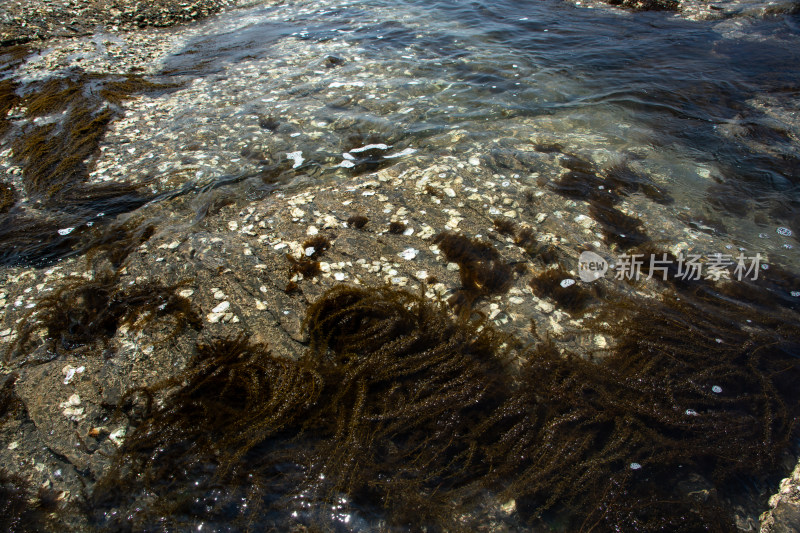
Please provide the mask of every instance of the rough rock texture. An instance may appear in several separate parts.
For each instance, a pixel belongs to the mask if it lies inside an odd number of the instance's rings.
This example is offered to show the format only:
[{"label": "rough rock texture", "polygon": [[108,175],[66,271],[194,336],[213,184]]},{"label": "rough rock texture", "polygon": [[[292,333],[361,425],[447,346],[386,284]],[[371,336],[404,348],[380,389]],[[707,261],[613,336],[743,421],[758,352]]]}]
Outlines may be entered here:
[{"label": "rough rock texture", "polygon": [[578,6],[600,8],[612,6],[635,11],[668,11],[675,12],[678,16],[693,20],[716,20],[737,17],[762,17],[784,13],[792,13],[800,9],[800,4],[795,0],[719,0],[715,1],[703,0],[568,0]]},{"label": "rough rock texture", "polygon": [[769,502],[771,509],[761,516],[761,533],[787,533],[800,531],[800,464],[798,464],[791,476],[786,478],[781,482],[779,492],[772,497]]},{"label": "rough rock texture", "polygon": [[[197,341],[247,332],[253,341],[267,343],[276,355],[295,358],[303,349],[302,318],[309,303],[339,282],[373,285],[388,284],[426,293],[430,299],[448,299],[461,288],[459,266],[444,259],[432,239],[439,231],[454,230],[487,240],[507,263],[519,266],[508,294],[481,299],[476,308],[498,327],[530,342],[533,330],[552,332],[560,342],[585,351],[606,346],[606,339],[582,330],[580,319],[562,311],[527,285],[530,276],[546,269],[510,236],[498,231],[496,220],[508,219],[533,232],[537,247],[560,246],[569,251],[586,242],[599,243],[603,235],[577,202],[557,202],[544,186],[536,195],[529,182],[505,175],[541,167],[543,177],[556,176],[559,166],[554,160],[549,167],[531,152],[492,151],[479,158],[447,157],[401,164],[358,178],[330,180],[315,188],[299,170],[285,190],[271,195],[265,183],[256,178],[199,194],[196,198],[176,197],[129,217],[158,221],[158,232],[128,255],[116,286],[129,287],[155,279],[164,284],[187,283],[178,293],[190,300],[203,319],[203,330],[187,328],[175,334],[171,321],[156,321],[140,331],[119,327],[107,342],[57,354],[43,343],[32,357],[44,362],[22,367],[15,391],[28,408],[27,416],[12,419],[0,428],[0,460],[30,474],[36,484],[57,489],[62,500],[76,500],[80,481],[100,475],[124,434],[125,424],[111,415],[124,390],[150,385],[181,370]],[[247,5],[250,0],[58,1],[6,1],[0,9],[0,44],[93,34],[100,24],[112,32],[171,25],[204,17],[225,8]],[[4,350],[16,340],[18,322],[46,296],[73,277],[96,278],[106,265],[75,257],[46,270],[14,268],[0,282],[0,349]],[[116,58],[102,58],[91,70],[128,72],[133,65],[155,71],[143,58],[160,57],[171,45],[169,39],[133,31]],[[773,509],[762,516],[762,532],[800,531],[800,466],[770,501]],[[680,2],[680,15],[695,19],[765,14],[796,9],[797,2]],[[644,198],[626,199],[626,213],[637,213],[651,227],[660,227],[664,242],[677,242],[684,225],[667,226],[654,218],[658,208]],[[323,234],[332,242],[320,257],[318,276],[292,275],[293,261],[308,256],[307,240]],[[77,48],[96,49],[87,39],[62,39],[73,42],[27,66],[32,73],[38,64],[45,74],[66,66]],[[710,251],[719,249],[709,236],[698,235],[696,245]],[[369,220],[361,230],[346,222],[356,215]],[[576,256],[559,257],[571,268],[578,264]],[[449,132],[447,145],[454,145],[460,132]],[[126,119],[137,125],[132,103]],[[404,224],[400,231],[391,231],[391,222]],[[122,157],[106,157],[119,168]],[[152,117],[142,113],[144,128]],[[281,144],[276,153],[292,152]]]},{"label": "rough rock texture", "polygon": [[204,18],[225,8],[253,4],[253,0],[155,0],[144,2],[137,0],[10,0],[4,2],[0,12],[0,45],[18,44],[55,37],[73,37],[93,34],[101,25],[112,31],[124,31],[147,27],[164,27]]}]

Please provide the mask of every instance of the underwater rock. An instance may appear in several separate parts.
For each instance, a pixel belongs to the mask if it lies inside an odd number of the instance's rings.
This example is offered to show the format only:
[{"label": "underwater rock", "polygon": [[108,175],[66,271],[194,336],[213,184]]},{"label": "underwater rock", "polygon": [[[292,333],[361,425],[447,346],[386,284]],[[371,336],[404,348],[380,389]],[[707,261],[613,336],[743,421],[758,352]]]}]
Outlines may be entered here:
[{"label": "underwater rock", "polygon": [[[339,286],[328,291],[308,308],[304,324],[308,338],[307,351],[297,360],[277,357],[240,337],[198,345],[195,358],[182,373],[148,388],[130,390],[122,404],[133,425],[87,510],[99,526],[112,526],[117,516],[130,516],[135,526],[145,528],[166,517],[174,523],[249,524],[254,527],[330,527],[334,524],[376,524],[451,529],[454,513],[470,523],[470,514],[489,493],[499,502],[515,499],[514,518],[529,527],[548,525],[550,509],[576,528],[589,522],[609,530],[633,523],[640,530],[731,530],[733,519],[727,498],[737,492],[736,478],[776,471],[781,450],[787,450],[796,431],[796,359],[771,346],[798,333],[796,317],[789,315],[744,331],[729,322],[743,309],[722,299],[691,304],[668,297],[645,306],[635,300],[607,310],[595,323],[616,341],[605,357],[595,362],[557,351],[550,341],[526,349],[478,319],[454,319],[446,309],[400,289]],[[708,494],[703,502],[691,495],[698,489]],[[522,363],[515,371],[509,363],[517,358]]]}]

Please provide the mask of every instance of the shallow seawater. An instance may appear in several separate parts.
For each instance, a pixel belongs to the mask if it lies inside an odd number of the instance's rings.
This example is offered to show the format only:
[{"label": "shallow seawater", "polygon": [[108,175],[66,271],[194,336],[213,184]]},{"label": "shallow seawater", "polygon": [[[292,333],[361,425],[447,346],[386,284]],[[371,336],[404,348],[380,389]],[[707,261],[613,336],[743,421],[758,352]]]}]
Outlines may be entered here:
[{"label": "shallow seawater", "polygon": [[[276,273],[291,248],[271,231],[281,212],[265,213],[257,238],[253,206],[271,196],[311,193],[347,181],[348,205],[357,206],[361,192],[350,180],[375,180],[376,172],[421,177],[417,188],[466,175],[463,189],[433,191],[486,226],[471,232],[491,235],[498,250],[450,234],[437,241],[452,265],[474,269],[470,302],[506,298],[505,276],[549,304],[548,312],[524,319],[527,338],[542,340],[526,370],[499,374],[520,388],[486,392],[480,383],[498,370],[480,366],[502,351],[488,340],[479,362],[439,360],[436,381],[425,374],[426,364],[382,382],[381,365],[394,361],[382,351],[397,315],[422,304],[399,293],[369,304],[390,325],[370,339],[376,380],[364,386],[351,352],[330,363],[332,333],[313,366],[288,363],[235,340],[211,344],[208,360],[173,384],[175,403],[158,404],[152,427],[181,429],[136,436],[128,458],[145,472],[116,471],[138,493],[106,480],[114,505],[97,493],[87,514],[99,527],[126,525],[125,512],[181,529],[237,530],[240,518],[253,527],[323,527],[344,531],[432,529],[571,530],[578,515],[587,531],[635,519],[643,531],[680,524],[681,514],[713,526],[717,500],[754,522],[781,473],[771,462],[768,480],[735,469],[729,492],[716,499],[729,463],[762,465],[761,447],[735,435],[758,433],[793,461],[797,434],[785,427],[796,398],[790,379],[798,369],[797,325],[800,216],[800,14],[694,23],[668,14],[579,8],[560,2],[338,1],[298,1],[235,11],[171,33],[176,44],[151,76],[122,96],[100,92],[121,80],[66,75],[91,116],[109,111],[108,128],[86,162],[72,165],[79,187],[52,203],[32,193],[18,172],[11,179],[18,203],[0,210],[0,262],[4,269],[44,266],[123,243],[111,262],[116,269],[148,238],[165,241],[138,261],[176,259],[175,272],[212,264],[217,277],[243,266],[230,300],[263,297],[277,286],[247,279],[253,272]],[[650,241],[660,251],[760,255],[763,269],[777,272],[764,286],[668,285],[594,285],[575,281],[579,253],[590,248],[609,260]],[[591,365],[551,356],[541,328],[554,308],[577,328],[596,327],[627,349],[599,373]],[[469,336],[448,315],[426,310],[431,322],[407,328],[427,341],[412,343],[403,356],[436,353],[447,340],[431,323],[444,324],[469,347]],[[401,246],[401,258],[448,262],[428,254],[430,238],[451,225],[393,230],[370,213],[374,238],[413,234],[420,249]],[[33,116],[16,114],[10,137],[66,121],[68,105]],[[241,443],[226,433],[226,424],[240,415],[265,433]],[[281,280],[275,324],[290,314],[291,285],[310,280],[289,272],[291,283]],[[296,224],[325,218],[312,200],[283,205],[282,212],[302,208]],[[605,467],[618,471],[602,495],[585,495]],[[414,398],[428,416],[419,430],[411,413],[394,408]],[[580,502],[544,504],[544,482]],[[447,509],[457,499],[464,516],[414,515],[414,509]],[[668,500],[679,491],[708,498],[688,509]],[[246,257],[224,237],[225,230],[247,232]],[[197,431],[220,407],[235,409],[229,420],[214,420],[213,432]],[[249,206],[245,220],[213,218],[228,206]],[[160,498],[182,483],[195,484],[177,505]],[[43,90],[40,79],[20,77],[19,97]],[[564,480],[553,467],[571,446],[586,472],[564,458]],[[349,206],[322,233],[346,232]],[[280,432],[249,412],[251,402],[280,423]],[[498,190],[530,202],[482,203]],[[324,314],[341,303],[335,299],[315,317],[337,334],[353,325],[328,326]],[[435,201],[428,212],[409,204],[414,223],[433,218]],[[731,457],[718,439],[738,445],[753,457]],[[611,313],[580,324],[585,305]],[[547,443],[534,451],[509,444],[515,438]],[[338,464],[338,454],[347,459],[374,452],[362,465]],[[215,438],[243,452],[232,459],[216,447]],[[409,486],[429,489],[430,502],[413,499]],[[514,253],[528,261],[517,271],[502,257]],[[449,463],[424,451],[429,441],[442,448]],[[380,201],[386,215],[396,212],[398,195]],[[459,386],[489,398],[477,408]],[[702,452],[680,456],[681,438]],[[266,250],[251,269],[251,243]],[[265,377],[280,377],[282,401]],[[608,507],[587,511],[586,501],[595,497]],[[305,394],[330,400],[330,405],[305,403]],[[230,486],[216,486],[224,462]],[[321,250],[299,247],[300,259],[328,250]],[[464,451],[467,436],[477,442],[474,456]],[[215,294],[209,309],[228,310]],[[191,447],[194,438],[208,440],[200,452]],[[202,403],[221,390],[219,406]],[[419,475],[431,464],[441,477]],[[437,296],[469,292],[451,286]],[[548,241],[530,236],[546,226]],[[402,504],[388,516],[395,492]],[[186,450],[213,457],[205,463]],[[565,435],[546,432],[546,421]]]},{"label": "shallow seawater", "polygon": [[[371,170],[409,158],[427,162],[444,152],[470,157],[498,151],[492,171],[535,187],[541,175],[553,175],[554,156],[535,152],[536,144],[559,144],[561,151],[591,161],[599,168],[630,160],[676,200],[664,217],[680,214],[701,228],[725,228],[717,233],[738,246],[796,265],[795,240],[776,234],[778,226],[798,230],[797,182],[800,165],[797,143],[796,97],[800,82],[797,16],[716,24],[684,21],[664,14],[605,12],[548,2],[519,5],[512,3],[300,3],[233,13],[206,24],[184,49],[166,60],[162,72],[187,83],[186,88],[162,98],[145,97],[132,103],[124,120],[113,125],[93,180],[156,174],[157,190],[166,190],[191,183],[203,185],[255,176],[280,183],[300,173],[315,180]],[[391,147],[373,157],[345,160],[342,153],[372,143]],[[116,165],[111,175],[104,174],[105,162]],[[135,143],[136,154],[128,154],[128,143]]]}]

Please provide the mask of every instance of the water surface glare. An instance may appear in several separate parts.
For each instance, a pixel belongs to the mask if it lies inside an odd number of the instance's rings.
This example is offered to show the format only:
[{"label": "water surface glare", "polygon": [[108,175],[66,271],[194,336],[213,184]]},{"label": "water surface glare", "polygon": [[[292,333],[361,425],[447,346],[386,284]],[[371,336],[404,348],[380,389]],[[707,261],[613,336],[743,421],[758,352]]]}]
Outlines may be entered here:
[{"label": "water surface glare", "polygon": [[[794,112],[800,87],[800,50],[796,16],[717,23],[684,21],[667,14],[606,12],[547,1],[521,4],[509,2],[328,2],[302,3],[233,13],[206,24],[184,50],[165,61],[164,73],[194,80],[190,88],[170,97],[178,100],[152,129],[155,143],[172,148],[153,160],[200,145],[215,162],[197,174],[201,181],[246,173],[249,161],[240,159],[242,147],[276,160],[299,149],[314,178],[342,171],[340,153],[350,148],[346,139],[356,134],[403,149],[413,146],[419,159],[445,152],[476,156],[494,148],[531,151],[534,144],[558,143],[565,153],[578,154],[601,167],[622,159],[633,160],[669,191],[691,218],[720,220],[737,242],[778,254],[789,254],[777,241],[765,243],[757,235],[776,226],[797,223],[798,160]],[[554,171],[547,166],[552,157],[538,156],[526,164],[521,179]],[[260,116],[276,121],[272,132],[258,127]]]}]

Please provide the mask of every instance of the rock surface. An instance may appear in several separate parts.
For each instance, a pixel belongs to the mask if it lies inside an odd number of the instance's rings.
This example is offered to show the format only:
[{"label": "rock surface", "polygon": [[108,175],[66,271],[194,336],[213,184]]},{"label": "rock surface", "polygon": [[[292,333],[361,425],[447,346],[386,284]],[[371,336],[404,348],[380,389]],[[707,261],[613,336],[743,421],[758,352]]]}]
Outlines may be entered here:
[{"label": "rock surface", "polygon": [[0,9],[0,45],[19,44],[56,37],[73,37],[90,35],[97,31],[98,26],[104,26],[111,31],[126,31],[148,27],[164,27],[204,18],[227,8],[250,5],[256,3],[252,0],[154,0],[146,2],[135,0],[105,0],[101,1],[87,0],[7,0]]}]

